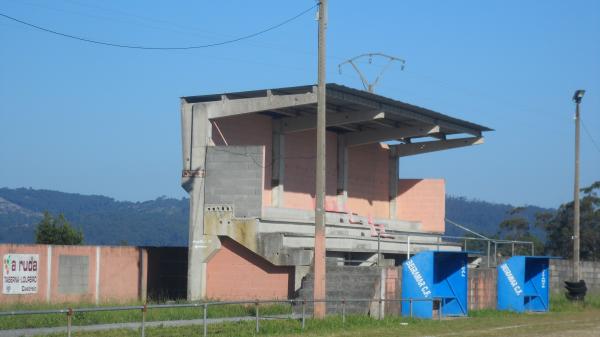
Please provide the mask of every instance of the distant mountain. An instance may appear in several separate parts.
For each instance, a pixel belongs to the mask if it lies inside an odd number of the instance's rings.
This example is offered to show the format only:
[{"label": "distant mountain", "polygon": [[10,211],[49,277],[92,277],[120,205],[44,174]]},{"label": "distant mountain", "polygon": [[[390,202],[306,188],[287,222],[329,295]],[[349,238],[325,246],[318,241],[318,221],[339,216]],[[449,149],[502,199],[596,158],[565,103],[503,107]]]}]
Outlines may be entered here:
[{"label": "distant mountain", "polygon": [[[479,200],[468,199],[464,197],[446,196],[446,218],[457,223],[486,236],[491,236],[497,233],[499,224],[508,217],[508,213],[516,206],[508,204],[492,203]],[[529,220],[530,224],[535,224],[535,215],[540,212],[553,212],[556,210],[534,206],[525,206],[521,214]],[[453,236],[464,236],[465,231],[447,222],[446,225],[446,234]],[[542,229],[532,228],[532,232],[541,238],[545,240],[545,234]]]},{"label": "distant mountain", "polygon": [[33,242],[35,225],[40,221],[43,211],[48,211],[53,214],[63,213],[71,224],[83,230],[85,244],[118,244],[168,246],[187,246],[189,203],[187,199],[176,199],[161,197],[151,201],[137,202],[117,201],[108,197],[96,195],[85,195],[46,190],[40,190],[21,188],[16,189],[0,188],[0,242],[29,243]]},{"label": "distant mountain", "polygon": [[[53,214],[63,213],[73,226],[83,229],[85,244],[107,244],[116,245],[121,244],[155,246],[187,246],[189,202],[187,198],[177,199],[162,197],[149,201],[139,202],[117,201],[108,197],[97,195],[85,195],[47,190],[0,188],[0,243],[33,243],[35,226],[40,220],[44,211],[48,211]],[[496,233],[498,224],[504,219],[513,206],[505,204],[498,204],[450,196],[446,200],[446,215],[448,219],[466,226],[485,235],[492,235]],[[529,205],[525,210],[525,214],[532,220],[536,212],[549,210]],[[446,227],[448,235],[464,235],[463,231],[448,223]]]}]

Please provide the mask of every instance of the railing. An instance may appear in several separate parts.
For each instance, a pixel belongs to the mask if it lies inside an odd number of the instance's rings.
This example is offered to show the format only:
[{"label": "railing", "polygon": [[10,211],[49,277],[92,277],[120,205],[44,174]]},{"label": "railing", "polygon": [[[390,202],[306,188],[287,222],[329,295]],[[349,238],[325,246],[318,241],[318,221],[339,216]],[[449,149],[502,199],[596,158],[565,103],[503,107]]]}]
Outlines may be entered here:
[{"label": "railing", "polygon": [[[336,303],[341,305],[341,315],[342,323],[346,324],[347,313],[346,306],[350,303],[378,303],[378,308],[377,319],[384,319],[384,304],[387,302],[399,302],[399,315],[402,311],[402,305],[408,302],[409,308],[409,317],[413,319],[413,304],[416,302],[432,302],[434,308],[437,302],[438,313],[437,318],[441,320],[443,317],[443,298],[416,298],[382,299],[334,299],[312,300],[303,299],[287,300],[264,300],[242,301],[210,302],[175,304],[149,304],[130,306],[96,307],[88,308],[71,308],[47,310],[36,310],[10,311],[0,312],[0,317],[5,316],[15,316],[49,314],[66,314],[66,328],[68,337],[72,337],[73,327],[73,315],[76,313],[116,311],[128,311],[137,310],[141,312],[140,325],[140,333],[142,337],[146,336],[146,327],[147,323],[146,318],[148,310],[170,308],[202,308],[202,321],[203,337],[208,336],[208,326],[209,324],[207,314],[209,306],[238,305],[254,305],[254,311],[255,329],[256,333],[260,333],[260,320],[277,318],[284,319],[298,320],[303,331],[306,327],[307,311],[307,304],[322,303]],[[295,305],[301,305],[301,314],[293,314],[293,307],[290,315],[266,316],[260,317],[259,312],[259,308],[261,304],[288,304],[292,307]],[[242,317],[233,317],[239,320],[245,320],[247,316]],[[227,318],[231,319],[231,317],[219,317],[222,318]]]},{"label": "railing", "polygon": [[[514,256],[516,251],[516,247],[523,246],[527,249],[527,253],[531,256],[535,256],[535,247],[533,242],[529,241],[509,240],[495,239],[484,237],[473,237],[457,236],[437,235],[437,242],[426,242],[415,240],[421,237],[430,237],[433,235],[399,233],[392,231],[388,231],[389,234],[406,236],[406,240],[384,238],[377,235],[377,250],[373,253],[377,255],[377,260],[343,259],[343,263],[358,263],[371,262],[375,265],[381,265],[380,257],[382,253],[380,246],[382,241],[389,241],[406,244],[406,258],[408,259],[412,255],[422,250],[414,249],[415,246],[434,246],[438,251],[443,246],[455,245],[461,247],[465,252],[469,250],[468,242],[477,242],[484,243],[476,249],[485,249],[487,267],[494,267],[498,265],[498,247],[504,245],[511,245],[511,251],[510,256]],[[327,238],[355,238],[347,236],[333,235],[328,235]],[[367,238],[357,238],[360,240],[370,240]],[[330,260],[336,260],[337,258],[331,256]],[[449,241],[442,241],[445,239]]]}]

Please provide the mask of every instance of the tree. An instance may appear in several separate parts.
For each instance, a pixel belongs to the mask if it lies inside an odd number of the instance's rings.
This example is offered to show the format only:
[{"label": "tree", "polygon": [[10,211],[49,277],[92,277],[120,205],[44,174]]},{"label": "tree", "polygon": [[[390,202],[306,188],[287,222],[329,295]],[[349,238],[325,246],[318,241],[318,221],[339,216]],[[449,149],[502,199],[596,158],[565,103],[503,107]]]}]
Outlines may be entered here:
[{"label": "tree", "polygon": [[38,244],[74,245],[79,245],[83,243],[83,234],[81,230],[73,228],[65,218],[63,214],[59,214],[59,216],[55,218],[48,212],[44,212],[43,218],[36,227],[35,234],[35,242]]},{"label": "tree", "polygon": [[[600,196],[597,195],[600,190],[600,180],[591,185],[581,189],[583,196],[580,200],[580,243],[581,245],[580,256],[582,260],[586,260],[595,261],[600,260]],[[573,248],[573,201],[560,206],[558,210],[555,214],[543,213],[538,215],[536,221],[537,225],[545,229],[547,233],[546,249],[548,254],[568,258],[572,258]]]},{"label": "tree", "polygon": [[[543,252],[544,245],[541,239],[531,233],[531,226],[529,220],[522,214],[525,209],[524,207],[516,207],[508,212],[509,217],[501,222],[496,237],[506,240],[521,241],[525,241],[532,242],[534,246],[536,254],[538,255]],[[518,243],[515,247],[515,255],[520,254],[530,254],[531,250],[531,246],[524,246]],[[512,246],[504,244],[499,249],[502,255],[512,255]]]}]

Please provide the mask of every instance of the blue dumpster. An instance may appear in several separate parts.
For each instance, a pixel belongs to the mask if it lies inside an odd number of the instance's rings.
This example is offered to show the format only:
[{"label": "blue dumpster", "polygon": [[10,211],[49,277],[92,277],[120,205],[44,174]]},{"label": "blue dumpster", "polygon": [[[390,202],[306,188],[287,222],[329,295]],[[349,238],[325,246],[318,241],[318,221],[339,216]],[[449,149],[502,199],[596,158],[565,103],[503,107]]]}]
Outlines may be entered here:
[{"label": "blue dumpster", "polygon": [[467,263],[467,252],[451,251],[425,251],[417,254],[404,262],[402,272],[402,299],[411,299],[402,302],[402,315],[432,319],[435,307],[440,317],[449,316],[466,316],[468,312],[467,299],[467,282],[468,278]]},{"label": "blue dumpster", "polygon": [[549,259],[552,257],[542,256],[538,257],[528,256],[514,256],[497,267],[498,274],[497,281],[497,310],[509,310],[519,312],[531,311],[544,312],[549,311]]}]

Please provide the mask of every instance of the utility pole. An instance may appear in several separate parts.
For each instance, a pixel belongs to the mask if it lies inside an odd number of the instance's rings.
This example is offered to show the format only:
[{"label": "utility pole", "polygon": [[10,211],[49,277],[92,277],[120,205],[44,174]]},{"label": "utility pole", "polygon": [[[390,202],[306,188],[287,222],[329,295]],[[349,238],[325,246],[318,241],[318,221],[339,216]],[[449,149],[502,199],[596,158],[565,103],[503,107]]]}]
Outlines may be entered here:
[{"label": "utility pole", "polygon": [[579,203],[580,195],[579,190],[580,144],[580,103],[585,93],[585,90],[577,90],[574,95],[573,98],[576,104],[575,125],[575,163],[574,186],[574,214],[573,227],[574,231],[573,238],[573,281],[577,282],[577,281],[581,280],[580,259],[580,201]]},{"label": "utility pole", "polygon": [[321,301],[325,300],[326,294],[326,252],[325,207],[326,165],[326,75],[325,71],[326,53],[327,0],[320,0],[318,15],[319,26],[318,31],[318,79],[317,100],[316,159],[316,179],[315,226],[314,259],[314,285],[313,289],[314,309],[313,313],[315,318],[321,319],[325,317],[326,311],[326,303]]}]

